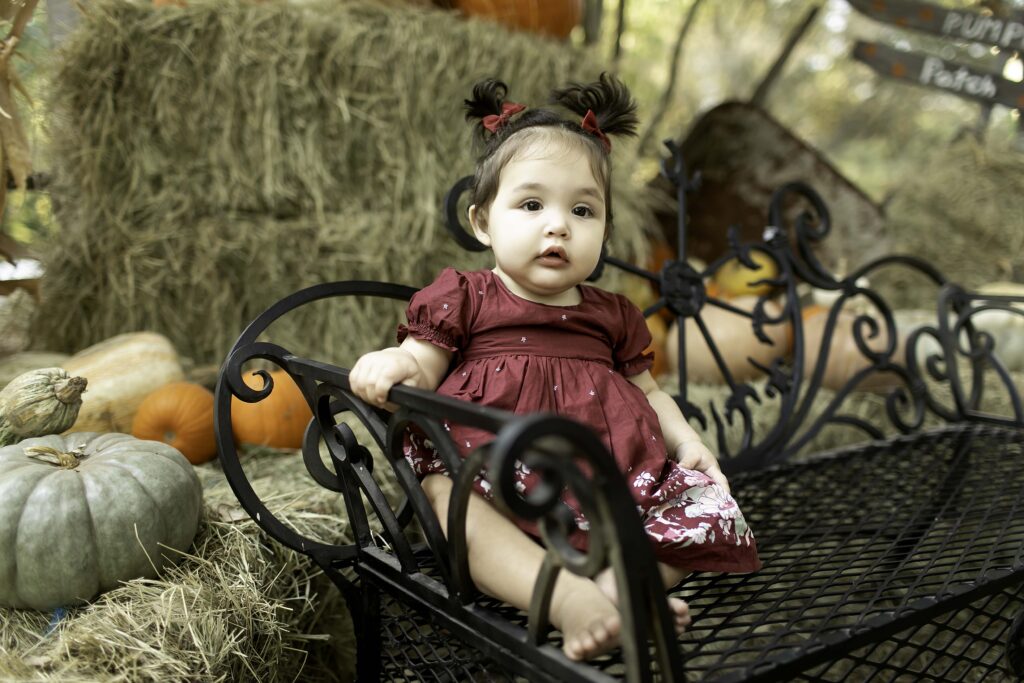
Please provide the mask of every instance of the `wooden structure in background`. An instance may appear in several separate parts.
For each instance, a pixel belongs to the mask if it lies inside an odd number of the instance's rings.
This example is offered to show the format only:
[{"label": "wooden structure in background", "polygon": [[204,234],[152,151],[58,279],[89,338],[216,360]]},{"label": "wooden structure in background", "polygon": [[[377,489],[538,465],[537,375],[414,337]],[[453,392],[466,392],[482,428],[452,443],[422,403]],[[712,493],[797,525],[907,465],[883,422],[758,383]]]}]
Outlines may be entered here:
[{"label": "wooden structure in background", "polygon": [[[834,266],[846,255],[856,263],[888,253],[888,241],[883,231],[883,212],[880,206],[837,170],[823,154],[795,135],[761,108],[750,103],[734,101],[718,105],[699,118],[679,145],[690,172],[700,174],[700,185],[689,195],[688,254],[708,262],[727,252],[727,229],[737,226],[741,241],[759,240],[767,222],[765,210],[775,189],[788,182],[802,181],[812,185],[831,209],[832,229],[823,255]],[[658,217],[668,243],[675,248],[676,218],[674,210],[668,209]],[[651,185],[671,197],[673,189],[660,175]],[[789,208],[794,214],[806,208],[795,204]]]}]

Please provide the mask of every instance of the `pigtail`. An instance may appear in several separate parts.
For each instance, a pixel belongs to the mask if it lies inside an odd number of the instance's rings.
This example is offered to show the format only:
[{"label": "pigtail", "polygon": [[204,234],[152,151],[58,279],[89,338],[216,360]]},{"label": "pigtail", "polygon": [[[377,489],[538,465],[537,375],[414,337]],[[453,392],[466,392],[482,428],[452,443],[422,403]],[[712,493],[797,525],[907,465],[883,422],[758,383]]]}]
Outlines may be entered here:
[{"label": "pigtail", "polygon": [[499,115],[508,89],[506,84],[496,79],[486,79],[473,86],[472,99],[464,100],[467,120],[478,119],[482,120],[486,115]]},{"label": "pigtail", "polygon": [[508,124],[511,117],[526,109],[523,105],[506,101],[507,84],[495,79],[487,79],[474,85],[472,99],[464,100],[467,120],[479,119],[478,134],[486,141]]},{"label": "pigtail", "polygon": [[636,103],[626,86],[617,78],[607,73],[602,73],[598,81],[588,84],[571,83],[567,87],[553,91],[551,100],[584,117],[591,110],[601,133],[609,135],[635,136],[638,123],[636,112]]}]

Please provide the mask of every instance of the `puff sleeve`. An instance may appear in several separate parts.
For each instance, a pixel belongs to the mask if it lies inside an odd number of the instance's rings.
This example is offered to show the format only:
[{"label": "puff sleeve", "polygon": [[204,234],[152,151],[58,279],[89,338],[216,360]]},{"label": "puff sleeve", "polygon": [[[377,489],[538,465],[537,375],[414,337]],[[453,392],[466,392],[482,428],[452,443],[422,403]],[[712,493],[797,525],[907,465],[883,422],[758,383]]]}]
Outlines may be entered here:
[{"label": "puff sleeve", "polygon": [[639,374],[652,367],[654,359],[654,353],[649,351],[645,352],[652,343],[652,337],[649,331],[642,313],[634,304],[625,297],[617,295],[621,322],[620,333],[613,343],[613,360],[615,369],[624,376],[629,377]]},{"label": "puff sleeve", "polygon": [[426,341],[451,352],[458,352],[466,346],[474,307],[469,295],[471,290],[464,274],[452,268],[446,268],[432,283],[419,291],[411,299],[406,310],[407,324],[398,325],[397,340],[400,344],[409,336]]}]

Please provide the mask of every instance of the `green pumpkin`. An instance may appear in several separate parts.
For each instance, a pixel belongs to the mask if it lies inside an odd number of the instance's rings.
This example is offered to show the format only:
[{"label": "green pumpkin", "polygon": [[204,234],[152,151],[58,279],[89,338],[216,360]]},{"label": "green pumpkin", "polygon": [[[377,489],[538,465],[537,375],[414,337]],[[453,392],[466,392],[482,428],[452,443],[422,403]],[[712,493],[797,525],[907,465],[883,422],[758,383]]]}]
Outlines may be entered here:
[{"label": "green pumpkin", "polygon": [[179,551],[188,550],[197,531],[202,504],[202,488],[191,464],[176,449],[159,442],[140,440],[126,434],[77,433],[30,438],[0,450],[0,605],[45,610],[60,606],[79,604],[130,579],[156,576],[158,569],[180,560]]}]

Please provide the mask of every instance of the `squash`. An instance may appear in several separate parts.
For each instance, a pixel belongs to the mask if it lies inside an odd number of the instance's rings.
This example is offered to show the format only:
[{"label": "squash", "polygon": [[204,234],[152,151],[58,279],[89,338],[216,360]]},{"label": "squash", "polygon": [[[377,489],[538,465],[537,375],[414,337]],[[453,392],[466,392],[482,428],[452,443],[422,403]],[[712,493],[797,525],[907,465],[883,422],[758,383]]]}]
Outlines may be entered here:
[{"label": "squash", "polygon": [[[734,381],[743,382],[763,376],[762,372],[749,362],[748,357],[767,367],[774,359],[785,356],[789,353],[787,323],[765,326],[764,331],[773,345],[763,344],[755,335],[749,318],[734,313],[708,304],[703,308],[701,315]],[[688,381],[703,383],[723,383],[724,378],[694,319],[686,319],[686,356]],[[678,325],[671,325],[665,341],[670,373],[678,373]],[[749,311],[757,304],[757,297],[742,296],[729,301],[730,305]],[[770,318],[779,316],[782,310],[781,306],[772,301],[766,301],[764,311]]]},{"label": "squash", "polygon": [[0,446],[5,446],[25,438],[63,432],[76,421],[82,401],[81,396],[88,382],[83,378],[71,376],[61,368],[46,368],[23,373],[0,390]]},{"label": "squash", "polygon": [[194,465],[206,462],[216,456],[217,451],[214,424],[214,394],[199,384],[187,382],[175,382],[166,385],[149,394],[141,403],[133,419],[131,432],[136,438],[163,442],[178,450]]},{"label": "squash", "polygon": [[464,14],[492,20],[515,30],[523,30],[563,39],[568,37],[574,27],[579,24],[582,18],[583,5],[582,0],[455,0],[454,6]]},{"label": "squash", "polygon": [[[232,396],[231,418],[232,430],[238,443],[293,449],[301,447],[305,430],[312,417],[312,413],[301,391],[289,374],[283,370],[270,372],[273,385],[271,393],[261,401],[249,404]],[[256,389],[262,388],[261,378],[254,373],[245,377],[246,385]]]},{"label": "squash", "polygon": [[181,454],[166,444],[139,440],[124,434],[77,433],[33,438],[0,448],[0,591],[0,606],[45,610],[84,602],[130,579],[155,577],[160,569],[178,561],[191,544],[198,528],[202,503],[202,488],[193,468]]},{"label": "squash", "polygon": [[162,335],[151,332],[137,332],[115,336],[75,354],[61,366],[71,374],[87,378],[89,388],[72,431],[129,432],[136,409],[148,394],[166,384],[184,379],[184,372],[177,353],[170,341]]}]

